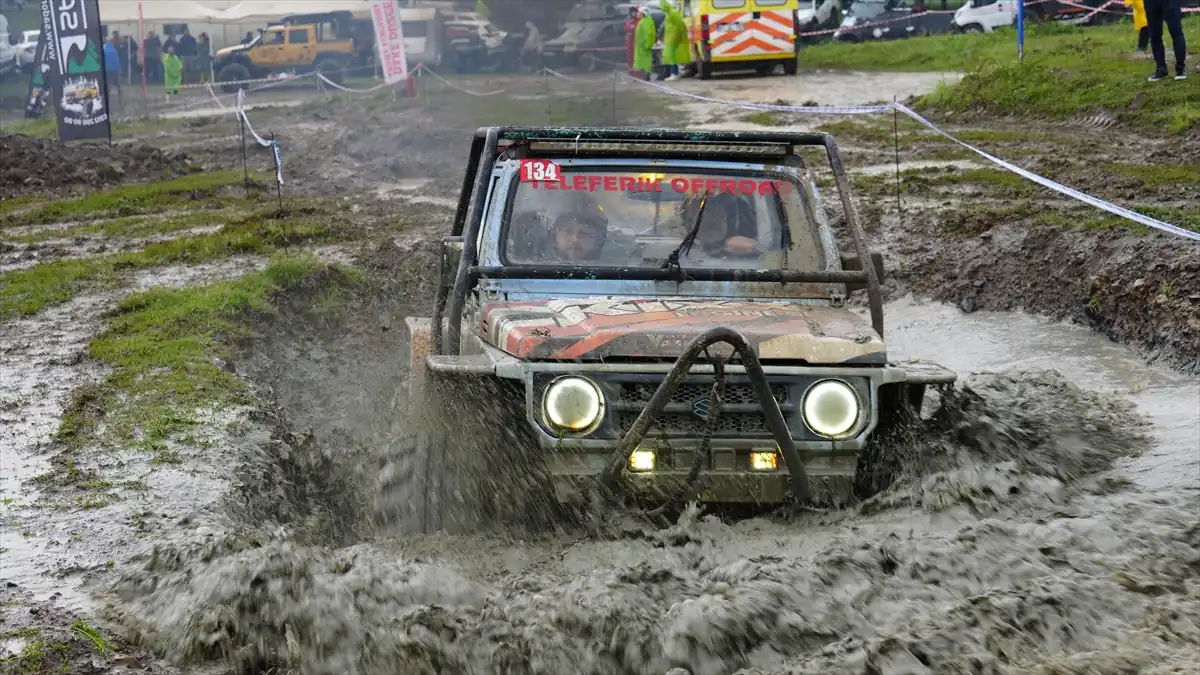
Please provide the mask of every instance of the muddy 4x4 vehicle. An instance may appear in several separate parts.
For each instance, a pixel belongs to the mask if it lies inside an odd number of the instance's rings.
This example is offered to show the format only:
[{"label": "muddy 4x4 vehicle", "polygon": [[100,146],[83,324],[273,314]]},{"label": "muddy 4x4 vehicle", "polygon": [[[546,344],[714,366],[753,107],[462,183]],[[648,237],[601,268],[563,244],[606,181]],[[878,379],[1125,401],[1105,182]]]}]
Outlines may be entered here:
[{"label": "muddy 4x4 vehicle", "polygon": [[[882,260],[865,249],[834,138],[826,134],[719,132],[640,129],[491,128],[478,130],[451,234],[444,238],[439,286],[431,318],[407,318],[412,343],[409,403],[419,438],[403,473],[413,480],[412,507],[425,510],[425,527],[442,527],[464,517],[507,521],[556,511],[587,485],[603,486],[596,493],[669,504],[681,496],[709,502],[776,505],[792,500],[841,503],[881,487],[890,434],[920,408],[927,386],[952,384],[956,375],[938,365],[890,363],[883,339]],[[815,150],[830,160],[854,253],[844,254],[830,226],[818,187],[802,156]],[[870,320],[846,307],[847,292],[865,288]]]},{"label": "muddy 4x4 vehicle", "polygon": [[[355,20],[350,12],[334,12],[329,14],[301,15],[285,18],[283,24],[269,27],[248,43],[223,48],[217,52],[214,67],[217,81],[230,83],[262,78],[287,72],[302,74],[315,71],[323,74],[334,82],[340,84],[346,71],[353,67],[363,65],[371,53],[374,43],[373,27],[370,21]],[[227,83],[222,90],[234,94],[240,85]]]}]

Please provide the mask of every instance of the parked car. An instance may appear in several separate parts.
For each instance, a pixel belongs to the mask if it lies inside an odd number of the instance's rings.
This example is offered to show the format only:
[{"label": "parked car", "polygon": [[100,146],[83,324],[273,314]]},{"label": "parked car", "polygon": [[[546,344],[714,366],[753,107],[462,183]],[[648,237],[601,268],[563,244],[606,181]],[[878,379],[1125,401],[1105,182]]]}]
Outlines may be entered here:
[{"label": "parked car", "polygon": [[9,75],[15,73],[19,70],[19,65],[17,44],[18,40],[16,35],[10,35],[8,26],[9,26],[6,16],[0,15],[0,76]]},{"label": "parked car", "polygon": [[[839,0],[801,0],[796,14],[797,22],[801,33],[821,31],[836,27],[840,21]],[[822,37],[828,37],[827,33],[823,36],[803,36],[799,38],[804,42],[816,42]]]},{"label": "parked car", "polygon": [[18,53],[18,60],[19,68],[24,72],[31,72],[33,67],[35,57],[40,34],[40,30],[27,30],[22,32],[19,42],[16,46]]},{"label": "parked car", "polygon": [[[624,23],[629,19],[629,7],[638,5],[599,5],[592,3],[584,3],[571,9],[561,31],[553,38],[544,42],[542,52],[545,63],[550,67],[595,65],[595,61],[589,58],[585,64],[581,59],[582,54],[601,52],[601,58],[619,62],[624,61],[625,37]],[[665,15],[655,6],[652,11],[652,16],[661,33],[662,22]]]},{"label": "parked car", "polygon": [[953,16],[945,14],[932,14],[894,0],[856,0],[846,12],[843,21],[833,36],[835,40],[850,42],[903,39],[916,35],[924,35],[950,32],[953,27]]}]

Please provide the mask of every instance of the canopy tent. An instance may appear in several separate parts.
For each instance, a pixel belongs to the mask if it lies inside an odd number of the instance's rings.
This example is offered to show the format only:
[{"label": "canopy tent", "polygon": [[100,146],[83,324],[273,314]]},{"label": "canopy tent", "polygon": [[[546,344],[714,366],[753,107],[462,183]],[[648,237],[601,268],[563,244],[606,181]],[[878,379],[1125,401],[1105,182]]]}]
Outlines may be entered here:
[{"label": "canopy tent", "polygon": [[190,0],[143,0],[139,2],[135,0],[104,0],[99,4],[100,20],[105,23],[122,23],[137,22],[139,18],[139,3],[141,7],[141,16],[144,21],[150,23],[181,23],[210,21],[221,12]]},{"label": "canopy tent", "polygon": [[344,11],[365,12],[369,10],[368,0],[322,0],[318,2],[304,2],[269,0],[245,0],[215,14],[214,21],[221,22],[266,22],[292,15]]}]

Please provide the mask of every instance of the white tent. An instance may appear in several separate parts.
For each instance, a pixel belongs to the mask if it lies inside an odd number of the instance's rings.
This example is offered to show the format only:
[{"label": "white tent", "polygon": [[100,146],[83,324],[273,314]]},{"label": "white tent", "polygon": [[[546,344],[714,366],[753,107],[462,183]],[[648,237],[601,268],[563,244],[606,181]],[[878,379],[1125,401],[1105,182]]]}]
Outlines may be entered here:
[{"label": "white tent", "polygon": [[137,22],[139,18],[139,5],[141,5],[141,18],[148,23],[181,23],[210,21],[220,12],[192,0],[143,0],[139,2],[135,0],[103,0],[99,6],[101,22],[109,24]]},{"label": "white tent", "polygon": [[369,6],[366,0],[293,0],[289,1],[269,0],[244,0],[239,3],[217,13],[215,20],[222,22],[244,22],[249,21],[268,22],[292,15],[341,11],[351,11],[364,12],[368,10]]}]

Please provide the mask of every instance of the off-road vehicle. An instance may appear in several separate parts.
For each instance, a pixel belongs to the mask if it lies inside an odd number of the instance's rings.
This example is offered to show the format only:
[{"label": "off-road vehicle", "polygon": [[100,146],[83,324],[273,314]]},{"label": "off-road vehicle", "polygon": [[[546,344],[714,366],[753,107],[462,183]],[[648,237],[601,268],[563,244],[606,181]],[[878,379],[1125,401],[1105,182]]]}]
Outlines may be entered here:
[{"label": "off-road vehicle", "polygon": [[[373,26],[370,21],[356,18],[348,11],[323,14],[299,15],[285,18],[283,24],[270,26],[249,42],[224,48],[217,52],[214,70],[218,82],[233,83],[288,72],[300,74],[316,71],[322,73],[332,81],[340,84],[347,69],[362,65],[371,54],[374,44]],[[235,93],[240,85],[228,83],[222,87],[228,93]]]},{"label": "off-road vehicle", "polygon": [[[422,511],[425,527],[458,526],[473,518],[507,521],[554,511],[588,485],[602,486],[601,493],[665,504],[681,496],[705,502],[777,505],[789,501],[842,503],[880,488],[891,433],[920,407],[927,387],[954,383],[955,374],[935,364],[894,364],[885,348],[880,256],[866,251],[835,140],[828,134],[589,128],[488,128],[477,131],[450,236],[443,238],[439,284],[430,318],[406,318],[411,340],[409,403],[416,439],[401,470],[409,484],[407,507]],[[845,252],[830,225],[818,186],[802,155],[816,151],[829,162],[840,198],[850,253]],[[847,293],[865,289],[869,320],[847,305]]]}]

